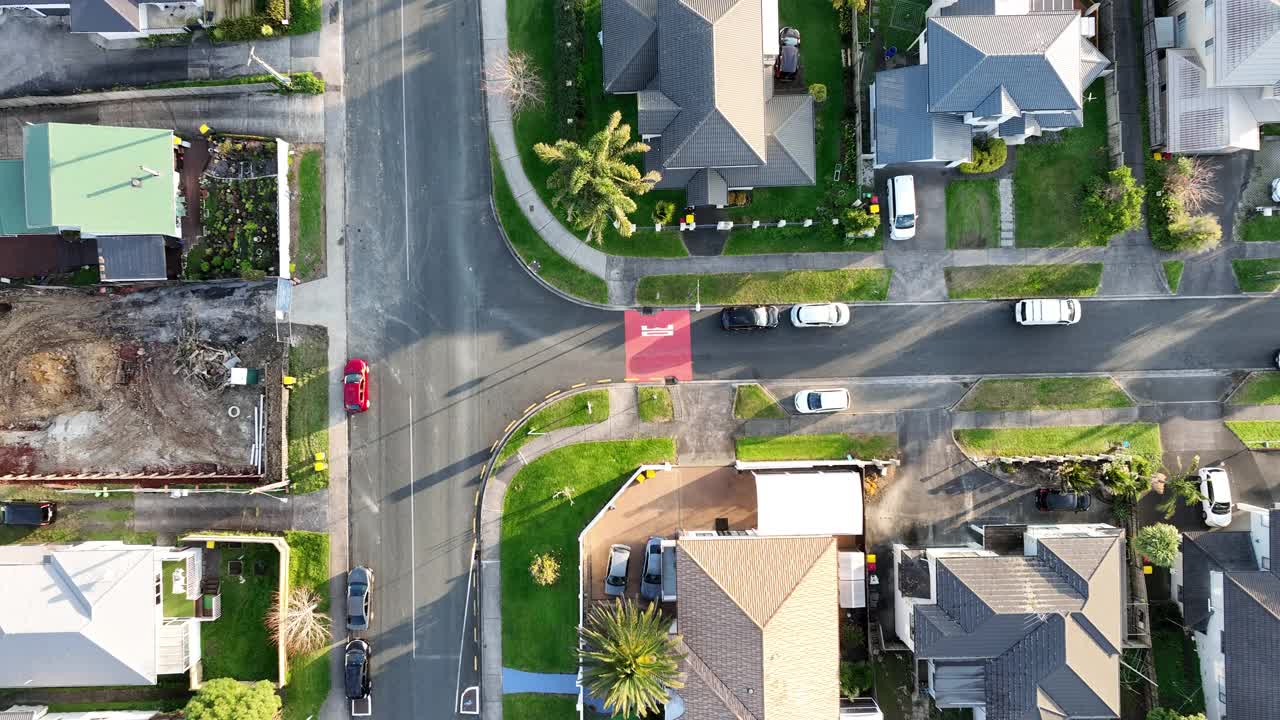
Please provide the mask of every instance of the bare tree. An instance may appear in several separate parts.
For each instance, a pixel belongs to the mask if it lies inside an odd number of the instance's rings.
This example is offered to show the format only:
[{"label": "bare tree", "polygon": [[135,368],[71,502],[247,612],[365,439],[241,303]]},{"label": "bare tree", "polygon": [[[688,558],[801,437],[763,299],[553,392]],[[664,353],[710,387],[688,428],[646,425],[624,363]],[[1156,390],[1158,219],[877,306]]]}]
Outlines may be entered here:
[{"label": "bare tree", "polygon": [[330,617],[319,609],[322,600],[309,588],[295,586],[288,594],[286,606],[282,614],[280,609],[279,594],[274,595],[272,605],[266,618],[266,624],[271,633],[272,640],[278,645],[283,645],[290,656],[315,652],[330,641]]},{"label": "bare tree", "polygon": [[543,102],[544,92],[544,85],[536,66],[528,55],[517,50],[500,57],[486,67],[484,83],[487,92],[501,95],[505,97],[513,114],[519,114],[525,110],[540,106]]},{"label": "bare tree", "polygon": [[1176,160],[1176,166],[1166,174],[1165,191],[1180,199],[1187,213],[1194,215],[1207,205],[1222,201],[1222,195],[1215,186],[1217,171],[1215,166],[1200,157],[1182,156]]}]

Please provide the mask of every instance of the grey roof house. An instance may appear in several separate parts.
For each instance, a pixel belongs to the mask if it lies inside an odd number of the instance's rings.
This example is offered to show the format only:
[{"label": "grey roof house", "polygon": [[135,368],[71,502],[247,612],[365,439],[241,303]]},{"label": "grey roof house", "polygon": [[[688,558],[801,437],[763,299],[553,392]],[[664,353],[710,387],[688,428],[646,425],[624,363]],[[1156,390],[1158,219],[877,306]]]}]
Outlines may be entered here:
[{"label": "grey roof house", "polygon": [[1096,33],[1094,17],[1084,17],[1065,0],[936,0],[928,10],[926,27],[919,39],[921,64],[879,72],[871,89],[873,150],[876,166],[929,162],[956,164],[970,159],[972,138],[976,136],[1000,137],[1010,144],[1020,144],[1030,137],[1066,128],[1083,126],[1084,89],[1108,72],[1109,62],[1090,40]]},{"label": "grey roof house", "polygon": [[1104,525],[1025,526],[1019,554],[1002,554],[978,547],[913,549],[894,545],[896,628],[900,639],[914,651],[917,675],[939,708],[973,708],[988,720],[1066,720],[1120,717],[1120,658],[1125,636],[1124,538],[1121,530]]},{"label": "grey roof house", "polygon": [[651,147],[644,159],[645,171],[656,170],[663,176],[657,188],[686,188],[688,205],[725,205],[728,190],[760,187],[813,185],[816,180],[813,100],[802,87],[775,94],[771,63],[777,54],[777,0],[602,0],[602,39],[604,54],[604,87],[607,92],[637,95],[638,133]]},{"label": "grey roof house", "polygon": [[1280,691],[1274,679],[1280,675],[1280,580],[1270,559],[1274,548],[1280,548],[1280,509],[1264,509],[1241,504],[1237,509],[1249,517],[1249,530],[1185,532],[1182,537],[1181,551],[1171,572],[1174,595],[1197,647],[1207,720],[1261,720],[1274,718],[1280,703]]}]

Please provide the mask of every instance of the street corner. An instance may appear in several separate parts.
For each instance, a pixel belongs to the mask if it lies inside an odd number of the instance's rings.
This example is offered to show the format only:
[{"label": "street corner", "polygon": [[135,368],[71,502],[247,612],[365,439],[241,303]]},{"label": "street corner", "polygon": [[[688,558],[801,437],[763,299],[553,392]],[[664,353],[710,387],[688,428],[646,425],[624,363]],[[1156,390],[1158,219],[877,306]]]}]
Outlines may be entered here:
[{"label": "street corner", "polygon": [[666,310],[648,314],[635,311],[626,311],[624,320],[625,332],[625,372],[628,379],[648,380],[670,377],[685,381],[693,380],[690,324],[692,315],[686,310]]}]

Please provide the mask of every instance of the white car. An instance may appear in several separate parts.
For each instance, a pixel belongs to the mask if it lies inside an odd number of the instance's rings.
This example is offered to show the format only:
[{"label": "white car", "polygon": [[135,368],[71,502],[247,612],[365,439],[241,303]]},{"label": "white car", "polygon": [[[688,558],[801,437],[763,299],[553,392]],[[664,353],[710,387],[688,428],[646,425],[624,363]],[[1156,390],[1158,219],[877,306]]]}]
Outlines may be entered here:
[{"label": "white car", "polygon": [[1079,322],[1081,315],[1081,305],[1077,299],[1028,299],[1017,302],[1014,306],[1014,319],[1021,325],[1072,325]]},{"label": "white car", "polygon": [[821,327],[839,327],[847,325],[851,316],[850,308],[846,305],[841,303],[824,303],[820,304],[805,304],[793,306],[791,310],[791,319],[793,326],[798,328]]},{"label": "white car", "polygon": [[1277,178],[1272,181],[1270,186],[1271,198],[1275,203],[1280,203],[1280,178]]},{"label": "white car", "polygon": [[1199,489],[1202,496],[1202,516],[1207,526],[1220,528],[1225,527],[1231,524],[1233,506],[1229,478],[1227,472],[1222,467],[1208,467],[1199,469],[1198,474],[1200,482]]},{"label": "white car", "polygon": [[814,389],[799,391],[793,399],[797,413],[805,414],[839,412],[848,409],[850,404],[849,393],[844,389]]}]

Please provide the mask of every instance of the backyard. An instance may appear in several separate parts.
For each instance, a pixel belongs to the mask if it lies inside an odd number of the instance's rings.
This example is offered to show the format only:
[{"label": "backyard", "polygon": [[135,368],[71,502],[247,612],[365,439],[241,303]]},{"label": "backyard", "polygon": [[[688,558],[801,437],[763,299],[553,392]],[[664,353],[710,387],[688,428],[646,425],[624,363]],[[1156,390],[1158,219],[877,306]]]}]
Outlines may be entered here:
[{"label": "backyard", "polygon": [[[218,544],[221,551],[221,617],[216,621],[201,623],[202,664],[204,678],[230,677],[243,681],[269,680],[274,682],[277,678],[277,651],[269,637],[264,621],[277,588],[280,555],[273,545],[247,542],[236,548],[232,542]],[[235,576],[230,572],[232,562],[238,563],[239,571]]]},{"label": "backyard", "polygon": [[276,175],[276,146],[274,141],[238,138],[220,138],[211,144],[209,164],[201,178],[200,215],[204,233],[201,242],[190,248],[183,273],[188,279],[197,280],[241,277],[247,279],[260,279],[267,274],[275,274],[279,255],[278,181]]},{"label": "backyard", "polygon": [[1154,618],[1152,637],[1152,652],[1157,676],[1159,705],[1187,714],[1201,713],[1205,710],[1199,670],[1199,660],[1194,644],[1184,633],[1176,604],[1156,604],[1151,607]]},{"label": "backyard", "polygon": [[322,489],[328,486],[328,470],[315,468],[316,453],[329,453],[328,424],[329,381],[327,355],[327,338],[322,335],[317,337],[304,335],[289,351],[289,374],[297,380],[288,392],[288,475],[291,482],[291,491],[299,494]]},{"label": "backyard", "polygon": [[952,249],[979,249],[998,246],[999,240],[999,200],[996,179],[954,180],[948,183],[946,189],[947,248]]}]

